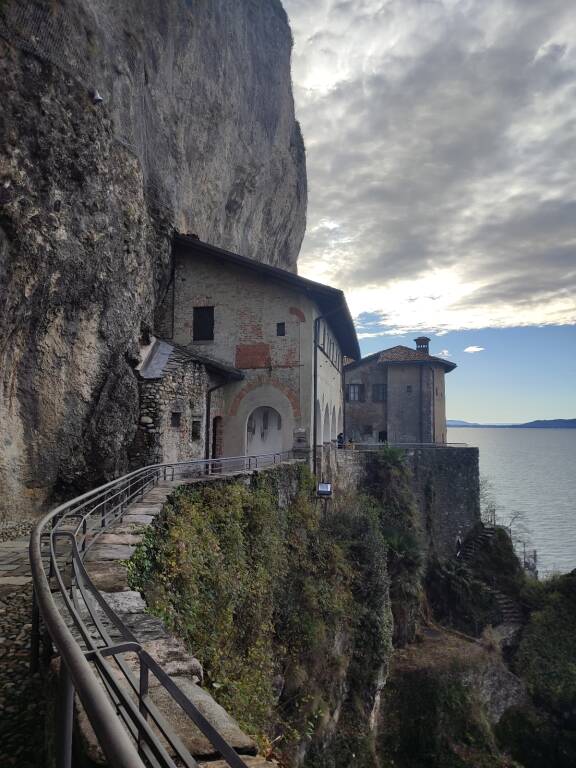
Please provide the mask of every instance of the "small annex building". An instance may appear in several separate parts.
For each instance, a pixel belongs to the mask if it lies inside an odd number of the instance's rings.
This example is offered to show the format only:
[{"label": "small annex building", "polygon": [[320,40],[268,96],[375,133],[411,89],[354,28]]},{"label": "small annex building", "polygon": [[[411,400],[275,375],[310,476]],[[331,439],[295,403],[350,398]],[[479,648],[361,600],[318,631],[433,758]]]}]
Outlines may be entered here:
[{"label": "small annex building", "polygon": [[415,349],[400,345],[381,351],[349,364],[345,368],[345,437],[359,443],[446,443],[445,374],[456,368],[456,364],[440,357],[429,355],[429,337],[418,337]]},{"label": "small annex building", "polygon": [[149,335],[142,339],[140,351],[140,363],[137,367],[139,389],[140,411],[136,434],[130,451],[132,464],[136,467],[148,464],[166,463],[205,458],[206,437],[211,432],[206,416],[210,391],[227,383],[244,379],[242,372],[233,367],[214,361],[185,348]]},{"label": "small annex building", "polygon": [[[208,374],[204,376],[204,397],[182,395],[181,403],[194,402],[189,415],[180,417],[180,428],[188,435],[203,418],[207,424],[196,450],[203,448],[205,457],[239,456],[293,450],[309,450],[313,444],[320,445],[334,441],[343,429],[343,367],[346,360],[357,360],[360,355],[355,329],[342,291],[210,245],[193,236],[176,235],[173,242],[173,275],[156,319],[157,355],[170,353],[170,361],[178,368],[187,353],[191,358],[187,366],[204,365]],[[177,429],[169,420],[176,411],[164,405],[163,430]],[[140,375],[146,377],[151,364],[147,363]]]}]

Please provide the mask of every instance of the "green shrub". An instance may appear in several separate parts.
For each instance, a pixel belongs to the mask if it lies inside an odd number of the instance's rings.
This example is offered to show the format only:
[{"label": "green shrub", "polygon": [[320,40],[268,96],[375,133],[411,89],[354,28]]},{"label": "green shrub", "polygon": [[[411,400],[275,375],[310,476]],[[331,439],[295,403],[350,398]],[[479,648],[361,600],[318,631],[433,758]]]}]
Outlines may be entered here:
[{"label": "green shrub", "polygon": [[395,674],[386,687],[384,697],[384,720],[386,724],[379,741],[379,756],[383,767],[394,766],[398,768],[464,768],[468,766],[501,766],[493,741],[490,729],[484,718],[482,710],[463,681],[463,671],[456,667],[451,669],[422,669]]},{"label": "green shrub", "polygon": [[[170,498],[155,528],[146,535],[129,565],[131,586],[145,591],[150,609],[165,620],[204,664],[207,687],[244,729],[266,743],[279,736],[285,754],[289,755],[299,741],[311,739],[339,701],[345,681],[350,694],[340,720],[351,730],[368,739],[369,698],[379,669],[386,664],[390,651],[391,626],[386,565],[386,548],[373,505],[357,499],[354,508],[322,516],[314,497],[314,484],[307,469],[300,467],[255,475],[249,488],[243,482],[229,481],[179,488]],[[278,481],[292,470],[297,491],[286,509],[278,506]]]},{"label": "green shrub", "polygon": [[540,587],[531,587],[524,590],[523,595],[530,597],[535,608],[532,613],[514,660],[516,671],[526,680],[530,692],[536,701],[552,713],[573,723],[572,727],[576,729],[576,571],[572,573],[543,583]]}]

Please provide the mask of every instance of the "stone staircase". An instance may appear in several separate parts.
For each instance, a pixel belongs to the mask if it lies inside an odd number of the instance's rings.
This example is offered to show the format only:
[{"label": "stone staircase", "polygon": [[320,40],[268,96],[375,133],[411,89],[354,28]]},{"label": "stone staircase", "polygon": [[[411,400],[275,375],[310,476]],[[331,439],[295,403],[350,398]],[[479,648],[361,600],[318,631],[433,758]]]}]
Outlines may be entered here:
[{"label": "stone staircase", "polygon": [[[496,533],[496,526],[482,524],[480,530],[470,539],[465,544],[462,550],[461,561],[469,568],[476,555],[485,547],[489,545],[493,539]],[[486,585],[487,590],[492,594],[502,615],[502,625],[521,625],[523,616],[520,605],[511,598],[499,590],[489,585]]]},{"label": "stone staircase", "polygon": [[[242,731],[238,724],[212,697],[201,685],[203,676],[202,666],[187,650],[182,642],[170,634],[162,622],[146,612],[146,605],[140,594],[130,590],[125,563],[131,556],[147,529],[161,511],[164,503],[176,484],[165,482],[150,490],[142,500],[132,504],[123,517],[100,537],[88,553],[84,562],[89,576],[100,593],[121,620],[132,632],[145,650],[152,656],[218,732],[241,757],[249,768],[270,768],[278,764],[258,755],[256,742]],[[228,763],[220,759],[215,749],[155,678],[150,675],[150,699],[169,723],[173,730],[200,765],[208,765],[212,768],[228,768]],[[78,720],[87,757],[97,765],[106,765],[105,758],[81,709],[81,705],[77,702]],[[136,654],[123,654],[122,658],[138,678],[139,665]],[[107,621],[102,610],[98,609],[98,616],[103,623]],[[115,630],[108,623],[107,627],[112,637]]]},{"label": "stone staircase", "polygon": [[492,540],[496,532],[496,527],[494,526],[482,524],[481,528],[472,538],[467,540],[462,550],[462,560],[465,562],[470,562],[478,552]]}]

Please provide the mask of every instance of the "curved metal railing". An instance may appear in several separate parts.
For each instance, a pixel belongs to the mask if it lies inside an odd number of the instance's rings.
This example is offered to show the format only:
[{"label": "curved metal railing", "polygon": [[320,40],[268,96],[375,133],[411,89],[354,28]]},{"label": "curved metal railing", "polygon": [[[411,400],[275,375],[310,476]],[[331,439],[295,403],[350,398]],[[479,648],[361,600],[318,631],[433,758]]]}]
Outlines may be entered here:
[{"label": "curved metal railing", "polygon": [[49,654],[53,643],[60,657],[56,752],[57,768],[71,768],[72,761],[73,701],[76,692],[110,766],[116,768],[156,768],[197,767],[197,762],[148,695],[151,675],[212,744],[231,768],[246,768],[245,764],[155,660],[145,650],[93,584],[84,566],[84,558],[98,539],[114,523],[121,520],[130,505],[163,480],[176,482],[213,475],[231,474],[297,460],[291,451],[251,456],[191,461],[147,466],[101,486],[59,506],[39,521],[31,535],[29,548],[34,590],[32,638],[32,666],[38,665],[40,638],[43,634],[45,653]]}]

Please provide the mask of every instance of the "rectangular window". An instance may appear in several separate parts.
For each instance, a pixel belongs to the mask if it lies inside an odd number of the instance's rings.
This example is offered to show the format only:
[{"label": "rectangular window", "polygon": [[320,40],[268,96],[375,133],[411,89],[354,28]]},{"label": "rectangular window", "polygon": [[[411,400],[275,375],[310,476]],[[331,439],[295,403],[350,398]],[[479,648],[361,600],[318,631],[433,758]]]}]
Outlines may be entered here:
[{"label": "rectangular window", "polygon": [[286,331],[285,322],[278,322],[276,325],[276,335],[279,337],[283,337],[286,335]]},{"label": "rectangular window", "polygon": [[377,383],[372,385],[372,402],[382,402],[386,400],[386,383]]},{"label": "rectangular window", "polygon": [[378,441],[381,443],[387,442],[387,430],[383,430],[378,432]]},{"label": "rectangular window", "polygon": [[351,384],[347,386],[346,397],[347,402],[364,402],[364,384]]},{"label": "rectangular window", "polygon": [[172,412],[171,415],[171,427],[175,428],[179,428],[181,425],[181,413],[179,412]]},{"label": "rectangular window", "polygon": [[214,307],[193,307],[193,341],[210,341],[214,340]]},{"label": "rectangular window", "polygon": [[407,385],[406,388],[406,392],[408,393],[412,393],[412,385]]},{"label": "rectangular window", "polygon": [[193,420],[192,423],[191,436],[192,440],[199,440],[201,437],[201,421],[197,420]]}]

